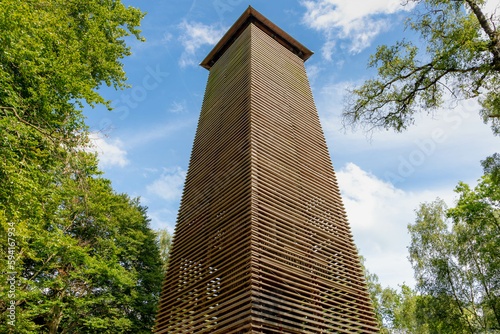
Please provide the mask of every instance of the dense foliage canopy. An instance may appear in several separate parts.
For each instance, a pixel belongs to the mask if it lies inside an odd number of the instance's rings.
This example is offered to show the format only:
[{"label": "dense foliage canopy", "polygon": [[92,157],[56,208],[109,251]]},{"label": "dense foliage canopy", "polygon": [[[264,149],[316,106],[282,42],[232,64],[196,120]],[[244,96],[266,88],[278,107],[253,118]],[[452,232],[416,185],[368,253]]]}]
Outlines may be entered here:
[{"label": "dense foliage canopy", "polygon": [[414,269],[417,282],[416,291],[403,284],[398,291],[389,287],[382,288],[376,275],[366,271],[368,287],[383,333],[500,333],[500,187],[493,181],[489,173],[485,175],[474,189],[461,182],[456,189],[459,198],[455,207],[448,209],[442,200],[421,204],[414,224],[408,226],[411,237],[410,254],[409,258]]},{"label": "dense foliage canopy", "polygon": [[96,90],[103,84],[117,88],[125,88],[125,75],[120,59],[131,53],[122,38],[131,34],[142,40],[137,29],[144,14],[115,0],[50,0],[0,1],[0,228],[2,236],[0,266],[1,277],[0,300],[0,318],[0,332],[31,333],[143,333],[151,331],[161,283],[162,265],[155,233],[150,229],[145,210],[137,201],[113,191],[109,181],[101,177],[95,156],[84,150],[89,145],[88,134],[81,112],[84,103],[109,105]]},{"label": "dense foliage canopy", "polygon": [[[442,200],[420,205],[415,223],[408,226],[411,237],[410,258],[417,281],[416,291],[402,284],[400,292],[390,288],[382,288],[372,273],[367,275],[370,291],[383,331],[393,333],[500,333],[500,155],[496,153],[481,162],[486,173],[474,189],[462,183],[455,189],[460,197],[455,207],[448,209]],[[416,114],[420,112],[438,112],[445,102],[474,98],[480,102],[483,120],[491,125],[494,134],[500,135],[500,13],[485,13],[483,0],[406,0],[416,5],[407,23],[407,29],[420,36],[419,41],[401,40],[393,46],[380,45],[368,64],[378,70],[377,77],[350,91],[344,111],[344,121],[347,125],[364,126],[371,130],[376,128],[391,129],[401,132],[413,123]]]},{"label": "dense foliage canopy", "polygon": [[352,90],[348,97],[343,116],[346,124],[365,126],[369,129],[378,128],[393,129],[400,132],[413,123],[415,114],[423,111],[434,112],[448,99],[456,100],[474,98],[478,98],[482,108],[480,112],[485,122],[489,122],[495,134],[500,134],[500,13],[486,13],[483,9],[484,0],[406,0],[417,4],[406,24],[408,29],[420,35],[420,39],[418,43],[405,39],[392,46],[382,45],[371,58],[369,66],[378,69],[378,76],[365,82],[362,86]]},{"label": "dense foliage canopy", "polygon": [[460,183],[456,190],[460,197],[455,208],[447,209],[441,199],[429,204],[422,204],[418,211],[415,224],[409,226],[412,242],[409,248],[411,261],[414,268],[417,281],[417,289],[428,298],[423,299],[420,308],[421,316],[426,319],[431,332],[476,333],[500,331],[500,187],[491,181],[490,175],[485,175],[476,188],[472,189],[466,184]]}]

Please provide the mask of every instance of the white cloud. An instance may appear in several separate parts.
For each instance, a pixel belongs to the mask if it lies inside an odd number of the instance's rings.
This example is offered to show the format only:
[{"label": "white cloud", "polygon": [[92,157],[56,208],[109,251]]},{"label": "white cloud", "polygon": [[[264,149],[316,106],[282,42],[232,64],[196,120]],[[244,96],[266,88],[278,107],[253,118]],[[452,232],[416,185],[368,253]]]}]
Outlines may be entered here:
[{"label": "white cloud", "polygon": [[162,43],[166,43],[170,42],[173,37],[173,34],[167,31],[165,31],[162,38]]},{"label": "white cloud", "polygon": [[[448,170],[455,170],[464,166],[468,167],[471,161],[479,166],[479,161],[492,153],[498,144],[498,138],[493,135],[488,125],[484,124],[478,113],[480,107],[477,101],[472,99],[458,102],[448,97],[444,98],[447,102],[442,108],[430,114],[423,112],[415,114],[415,123],[409,126],[407,130],[402,133],[396,133],[392,131],[383,131],[365,132],[366,128],[358,128],[353,133],[349,128],[346,132],[342,131],[342,122],[343,100],[347,88],[362,85],[358,82],[341,82],[323,86],[316,95],[318,109],[327,140],[332,143],[331,147],[337,151],[354,156],[376,151],[380,158],[370,164],[385,164],[387,170],[398,174],[399,160],[403,159],[408,161],[419,160],[417,156],[424,156],[422,163],[413,164],[416,169],[433,164],[442,168],[442,172]],[[458,146],[461,150],[461,154],[455,153]],[[392,162],[397,164],[391,167]]]},{"label": "white cloud", "polygon": [[123,148],[123,144],[121,140],[117,138],[113,139],[107,138],[97,133],[91,133],[89,137],[91,142],[90,147],[86,149],[87,151],[94,152],[98,153],[99,160],[99,164],[103,167],[111,167],[116,166],[123,167],[129,164],[130,161],[127,158],[127,152]]},{"label": "white cloud", "polygon": [[142,176],[145,178],[151,177],[149,176],[152,174],[156,174],[160,171],[158,169],[154,168],[149,168],[145,167],[147,168],[143,168]]},{"label": "white cloud", "polygon": [[145,173],[149,174],[152,173],[157,173],[159,170],[156,168],[149,168],[145,167],[144,169]]},{"label": "white cloud", "polygon": [[184,48],[179,64],[182,68],[191,65],[196,65],[200,62],[197,56],[197,51],[202,47],[206,45],[215,45],[223,35],[227,29],[226,27],[221,27],[220,24],[207,25],[197,22],[188,22],[185,20],[179,25],[179,29],[183,31],[179,38]]},{"label": "white cloud", "polygon": [[165,200],[173,202],[179,200],[180,196],[181,196],[185,178],[187,173],[180,167],[174,167],[176,168],[165,169],[162,175],[150,185],[147,188],[148,193],[156,195]]},{"label": "white cloud", "polygon": [[307,76],[311,85],[314,85],[315,82],[318,77],[321,73],[323,69],[323,68],[316,64],[313,64],[308,62],[305,66],[306,66]]},{"label": "white cloud", "polygon": [[383,285],[390,285],[394,287],[405,282],[413,286],[413,271],[407,258],[408,253],[406,248],[409,244],[410,238],[407,232],[407,225],[414,222],[414,211],[420,203],[434,201],[438,196],[451,204],[454,197],[453,189],[439,189],[416,192],[409,192],[396,188],[392,184],[383,181],[352,163],[348,164],[336,173],[349,220],[355,240],[361,254],[367,258],[367,266],[370,271],[378,275]]},{"label": "white cloud", "polygon": [[325,59],[331,60],[336,45],[335,39],[345,39],[350,41],[349,52],[354,53],[358,53],[370,45],[375,36],[381,32],[386,30],[390,25],[389,21],[380,15],[394,14],[399,11],[411,9],[414,5],[410,4],[403,7],[400,0],[359,0],[355,1],[333,0],[309,0],[301,2],[307,8],[303,20],[306,25],[325,34],[327,40],[322,49],[322,54]]},{"label": "white cloud", "polygon": [[482,7],[488,19],[492,16],[493,16],[497,24],[500,16],[500,3],[496,0],[486,0]]}]

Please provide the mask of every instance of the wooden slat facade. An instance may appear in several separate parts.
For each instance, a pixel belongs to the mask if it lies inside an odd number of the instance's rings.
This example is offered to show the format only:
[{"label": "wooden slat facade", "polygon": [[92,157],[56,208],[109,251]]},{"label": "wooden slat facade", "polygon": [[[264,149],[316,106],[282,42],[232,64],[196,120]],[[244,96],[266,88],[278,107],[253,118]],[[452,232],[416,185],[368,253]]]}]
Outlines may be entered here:
[{"label": "wooden slat facade", "polygon": [[210,71],[175,231],[169,268],[165,278],[155,333],[377,333],[378,329],[321,127],[304,66],[304,55],[309,51],[287,35],[276,36],[277,27],[250,7],[228,33],[210,54],[218,59],[205,59],[204,64]]}]

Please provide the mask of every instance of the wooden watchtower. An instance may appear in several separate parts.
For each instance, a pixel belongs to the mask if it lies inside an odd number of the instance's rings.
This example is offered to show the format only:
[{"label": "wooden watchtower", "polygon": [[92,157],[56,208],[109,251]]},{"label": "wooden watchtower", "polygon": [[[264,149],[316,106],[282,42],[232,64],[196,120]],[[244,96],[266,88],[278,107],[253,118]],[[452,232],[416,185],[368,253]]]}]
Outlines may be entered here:
[{"label": "wooden watchtower", "polygon": [[165,277],[155,333],[377,333],[378,329],[357,254],[305,70],[304,63],[313,53],[255,10],[250,6],[229,30],[200,65],[210,71],[178,217],[168,271]]}]

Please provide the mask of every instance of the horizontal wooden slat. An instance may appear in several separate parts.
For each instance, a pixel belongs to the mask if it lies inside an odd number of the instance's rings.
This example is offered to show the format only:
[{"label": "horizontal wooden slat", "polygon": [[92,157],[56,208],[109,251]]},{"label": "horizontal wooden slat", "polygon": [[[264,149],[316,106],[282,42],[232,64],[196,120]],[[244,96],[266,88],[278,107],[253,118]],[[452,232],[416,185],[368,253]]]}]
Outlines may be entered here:
[{"label": "horizontal wooden slat", "polygon": [[377,326],[356,250],[315,106],[302,59],[271,37],[261,26],[250,23],[239,35],[211,67],[178,216],[169,269],[165,277],[155,331],[160,333],[377,333]]}]

